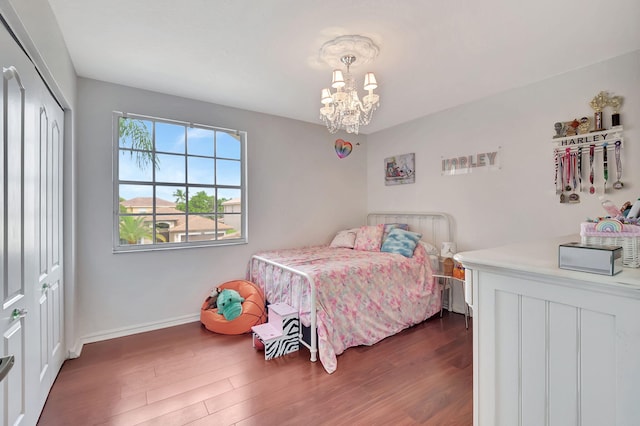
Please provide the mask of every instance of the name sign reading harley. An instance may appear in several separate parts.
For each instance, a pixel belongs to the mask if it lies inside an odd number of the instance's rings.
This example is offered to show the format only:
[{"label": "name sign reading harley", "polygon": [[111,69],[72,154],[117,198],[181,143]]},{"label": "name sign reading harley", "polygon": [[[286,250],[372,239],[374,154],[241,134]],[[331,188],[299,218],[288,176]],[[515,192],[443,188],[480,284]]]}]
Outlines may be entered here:
[{"label": "name sign reading harley", "polygon": [[479,153],[450,158],[442,159],[441,171],[443,175],[449,175],[470,173],[477,170],[497,170],[500,168],[499,161],[499,155],[500,147],[497,151]]},{"label": "name sign reading harley", "polygon": [[603,133],[602,133],[592,135],[593,136],[587,135],[579,137],[570,137],[564,138],[559,141],[559,146],[565,146],[585,144],[589,144],[601,142],[607,139],[607,133]]}]

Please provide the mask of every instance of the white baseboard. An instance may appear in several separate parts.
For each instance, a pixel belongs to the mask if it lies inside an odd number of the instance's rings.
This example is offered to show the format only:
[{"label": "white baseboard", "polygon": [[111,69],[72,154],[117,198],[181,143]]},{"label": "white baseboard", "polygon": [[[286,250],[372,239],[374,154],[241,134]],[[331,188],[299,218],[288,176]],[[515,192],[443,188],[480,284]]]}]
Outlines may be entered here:
[{"label": "white baseboard", "polygon": [[76,358],[80,356],[84,344],[107,340],[160,329],[200,321],[199,313],[194,315],[187,315],[170,319],[159,321],[141,324],[135,326],[119,328],[91,334],[80,338],[76,342],[69,351],[69,358]]},{"label": "white baseboard", "polygon": [[81,342],[80,339],[76,339],[76,340],[73,345],[69,348],[68,353],[67,359],[74,359],[79,357],[81,353],[83,347]]}]

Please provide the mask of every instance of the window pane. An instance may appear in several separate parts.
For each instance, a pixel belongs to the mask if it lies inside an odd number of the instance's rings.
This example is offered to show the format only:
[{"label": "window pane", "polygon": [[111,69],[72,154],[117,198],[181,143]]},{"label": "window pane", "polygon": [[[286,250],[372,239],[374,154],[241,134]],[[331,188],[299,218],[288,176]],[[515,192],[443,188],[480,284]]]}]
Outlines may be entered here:
[{"label": "window pane", "polygon": [[214,156],[214,131],[205,129],[195,128],[190,128],[187,130],[188,150],[188,154],[191,155]]},{"label": "window pane", "polygon": [[240,186],[241,182],[240,161],[230,160],[221,160],[217,159],[216,162],[216,184],[221,185],[235,185]]},{"label": "window pane", "polygon": [[215,217],[214,215],[188,215],[188,222],[189,226],[188,239],[190,241],[199,241],[216,240],[218,236],[224,236],[224,230],[218,228],[216,224]]},{"label": "window pane", "polygon": [[118,165],[119,169],[119,180],[152,182],[152,174],[151,159],[153,154],[150,152],[146,152],[126,150],[120,150],[119,161]]},{"label": "window pane", "polygon": [[160,164],[156,171],[156,182],[181,183],[185,183],[185,156],[179,155],[158,154],[157,156]]},{"label": "window pane", "polygon": [[206,184],[211,185],[215,184],[214,178],[215,160],[213,159],[197,157],[188,157],[188,182],[194,184]]},{"label": "window pane", "polygon": [[[165,238],[167,243],[184,242],[183,236],[185,235],[186,226],[187,222],[186,215],[181,212],[178,212],[173,214],[158,214],[156,217],[156,225],[161,227],[160,231]],[[158,227],[157,232],[158,234]]]},{"label": "window pane", "polygon": [[241,238],[242,227],[241,204],[241,194],[240,190],[230,189],[220,189],[218,192],[219,202],[218,204],[219,220],[230,228],[225,229],[225,238]]},{"label": "window pane", "polygon": [[124,148],[129,148],[141,150],[153,151],[152,132],[153,126],[152,122],[143,120],[119,117],[119,147]]},{"label": "window pane", "polygon": [[152,186],[148,185],[134,185],[120,184],[119,188],[120,212],[124,208],[127,213],[140,213],[139,208],[141,204],[151,205],[153,190]]},{"label": "window pane", "polygon": [[241,210],[241,199],[240,190],[234,189],[219,189],[218,192],[218,212],[227,212],[229,213],[234,212],[239,213]]},{"label": "window pane", "polygon": [[188,192],[188,209],[189,213],[215,213],[215,188],[190,188]]},{"label": "window pane", "polygon": [[216,156],[219,157],[239,160],[241,157],[241,147],[240,138],[241,137],[224,132],[217,131],[216,134]]},{"label": "window pane", "polygon": [[176,210],[184,212],[186,208],[186,187],[182,186],[156,186],[156,196],[158,200],[158,207],[163,206],[162,210],[158,209],[158,213],[176,213]]},{"label": "window pane", "polygon": [[226,213],[223,218],[220,219],[219,229],[224,230],[224,236],[221,238],[226,239],[241,238],[242,226],[242,219],[240,213]]},{"label": "window pane", "polygon": [[153,244],[153,238],[152,229],[149,221],[146,216],[141,216],[128,215],[119,217],[119,229],[120,245],[136,245]]},{"label": "window pane", "polygon": [[168,243],[172,242],[170,238],[170,232],[173,222],[164,217],[158,216],[155,223],[156,228],[155,233],[155,242],[159,244]]},{"label": "window pane", "polygon": [[184,211],[185,207],[186,196],[185,187],[181,186],[158,186],[156,188],[156,214],[172,214],[176,213],[180,214],[180,211]]},{"label": "window pane", "polygon": [[163,152],[167,152],[185,154],[185,139],[186,127],[182,125],[163,123],[157,122],[155,130],[156,130],[155,139],[156,147],[156,151]]}]

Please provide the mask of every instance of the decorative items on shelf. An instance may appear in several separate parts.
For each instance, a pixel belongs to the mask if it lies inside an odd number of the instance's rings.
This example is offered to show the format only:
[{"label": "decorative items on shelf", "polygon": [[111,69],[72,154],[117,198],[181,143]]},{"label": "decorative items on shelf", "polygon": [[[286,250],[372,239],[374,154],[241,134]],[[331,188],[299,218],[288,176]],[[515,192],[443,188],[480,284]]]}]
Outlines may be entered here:
[{"label": "decorative items on shelf", "polygon": [[449,276],[453,276],[454,270],[454,263],[453,257],[456,252],[456,246],[455,242],[442,242],[441,247],[441,255],[443,267],[443,275]]},{"label": "decorative items on shelf", "polygon": [[604,130],[602,116],[602,112],[604,108],[608,105],[608,96],[606,92],[602,91],[594,97],[590,103],[591,108],[594,110],[595,131],[600,131]]},{"label": "decorative items on shelf", "polygon": [[555,134],[554,138],[558,138],[565,137],[567,129],[566,128],[566,124],[562,122],[555,122],[554,127],[556,132],[556,136]]},{"label": "decorative items on shelf", "polygon": [[624,99],[620,96],[614,96],[610,98],[609,99],[608,105],[612,107],[613,108],[612,121],[612,127],[621,126],[619,110],[622,105]]},{"label": "decorative items on shelf", "polygon": [[[618,222],[622,225],[635,225],[640,226],[640,197],[633,203],[630,201],[626,201],[619,209],[616,204],[600,195],[601,205],[608,215],[596,217],[595,219],[587,218],[585,222],[592,223],[598,223],[598,230],[607,231],[611,231],[610,223]],[[610,229],[599,229],[603,227]]]},{"label": "decorative items on shelf", "polygon": [[583,117],[579,120],[579,124],[577,128],[577,133],[580,134],[586,134],[590,132],[591,124],[591,119],[587,117]]},{"label": "decorative items on shelf", "polygon": [[[559,138],[608,130],[604,127],[603,112],[606,107],[610,107],[614,110],[611,116],[611,126],[614,128],[621,125],[620,114],[620,109],[623,103],[624,98],[621,96],[611,96],[605,91],[601,91],[591,100],[590,105],[594,112],[594,117],[592,121],[589,117],[583,117],[579,119],[575,118],[572,120],[564,122],[558,122],[554,123],[554,128],[556,133],[553,138]],[[591,128],[593,123],[593,129]]]},{"label": "decorative items on shelf", "polygon": [[[606,194],[611,186],[617,190],[624,186],[621,180],[622,174],[622,163],[621,150],[623,142],[619,111],[623,101],[622,96],[610,96],[606,91],[601,91],[591,100],[590,105],[594,112],[593,120],[585,116],[571,121],[554,123],[555,134],[552,139],[556,147],[554,151],[556,193],[560,196],[560,203],[580,203],[580,197],[578,193],[586,191],[587,186],[582,184],[586,173],[589,181],[588,194],[595,194],[598,186],[598,181],[602,181],[602,192]],[[614,153],[617,178],[613,185],[609,185],[609,149]],[[611,118],[612,127],[608,130],[604,127],[603,112],[606,107],[614,108]],[[588,172],[583,165],[583,159],[586,155],[589,161]],[[598,178],[599,173],[603,178]]]},{"label": "decorative items on shelf", "polygon": [[453,277],[458,279],[463,280],[465,279],[465,268],[458,262],[454,262],[453,275],[452,274]]}]

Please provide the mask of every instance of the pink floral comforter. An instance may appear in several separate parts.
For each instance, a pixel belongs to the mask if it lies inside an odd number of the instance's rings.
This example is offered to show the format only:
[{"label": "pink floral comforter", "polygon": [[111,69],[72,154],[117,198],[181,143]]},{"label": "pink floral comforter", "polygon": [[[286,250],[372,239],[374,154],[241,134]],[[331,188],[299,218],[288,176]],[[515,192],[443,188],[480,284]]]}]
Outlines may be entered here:
[{"label": "pink floral comforter", "polygon": [[[371,345],[408,327],[423,321],[440,310],[440,292],[433,278],[428,256],[422,245],[418,245],[412,258],[406,258],[399,254],[361,251],[323,246],[263,252],[257,255],[304,272],[314,279],[317,293],[317,315],[318,347],[320,360],[328,374],[337,369],[337,356],[350,347],[361,345]],[[310,291],[308,282],[297,275],[254,259],[249,266],[248,276],[263,289],[269,303],[284,302],[298,309],[303,323],[309,326]]]}]

